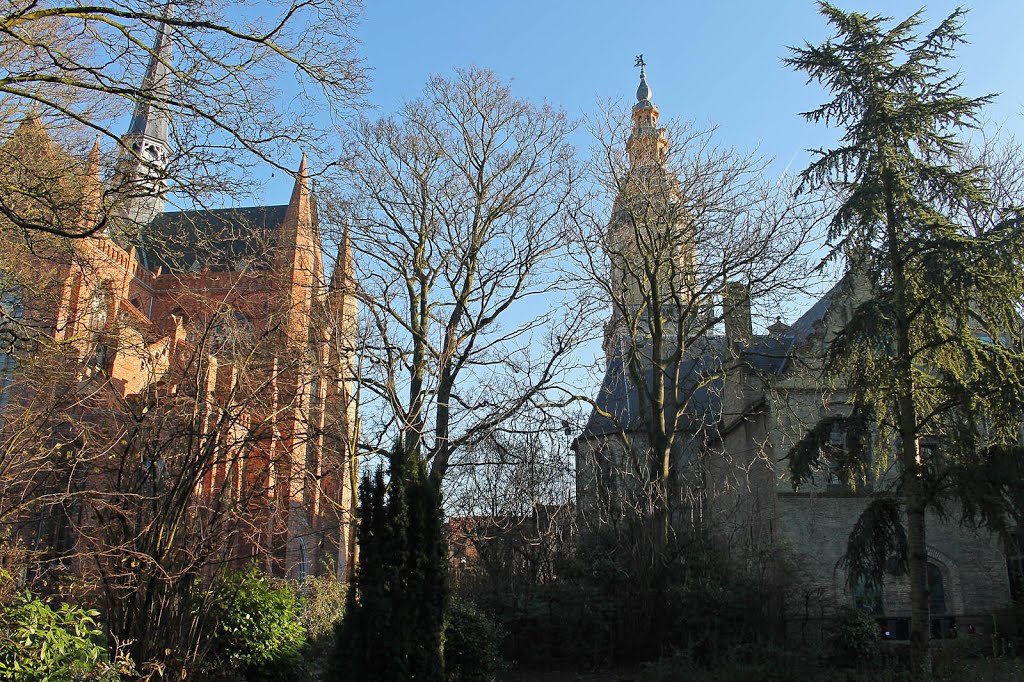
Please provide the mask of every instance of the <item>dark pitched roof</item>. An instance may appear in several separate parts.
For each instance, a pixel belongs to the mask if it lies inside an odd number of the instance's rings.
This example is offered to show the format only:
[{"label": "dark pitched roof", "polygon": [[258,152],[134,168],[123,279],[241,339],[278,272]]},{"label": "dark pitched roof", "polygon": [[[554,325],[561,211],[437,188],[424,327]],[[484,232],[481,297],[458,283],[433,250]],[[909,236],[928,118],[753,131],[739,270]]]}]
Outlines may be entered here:
[{"label": "dark pitched roof", "polygon": [[[719,337],[707,338],[701,349],[695,349],[683,360],[678,372],[679,384],[678,399],[686,402],[678,429],[693,429],[716,422],[721,414],[721,360],[724,350],[724,341]],[[617,355],[610,358],[595,405],[581,438],[644,429],[640,390],[631,380],[623,358]],[[651,367],[646,370],[645,383],[649,383],[654,375]],[[670,368],[666,374],[675,376],[674,368]],[[670,408],[666,410],[669,415],[674,411]]]},{"label": "dark pitched roof", "polygon": [[779,336],[756,336],[744,350],[744,358],[748,367],[761,374],[774,375],[781,374],[786,367],[789,356],[796,343],[796,337],[790,334]]},{"label": "dark pitched roof", "polygon": [[217,271],[240,270],[247,266],[252,269],[265,270],[272,266],[272,254],[278,229],[285,217],[287,205],[238,208],[180,211],[160,214],[146,227],[141,238],[140,258],[151,271],[162,265],[164,272],[183,272],[206,269]]},{"label": "dark pitched roof", "polygon": [[791,325],[790,331],[798,344],[814,333],[816,325],[823,320],[834,298],[846,285],[846,278],[844,277],[827,292],[799,318]]},{"label": "dark pitched roof", "polygon": [[[682,427],[697,428],[715,423],[721,415],[722,359],[726,349],[724,337],[707,337],[702,346],[693,348],[680,369],[680,397],[690,396],[685,412],[686,422]],[[595,405],[581,437],[585,438],[643,429],[639,390],[630,380],[622,356],[610,358]],[[845,284],[845,280],[841,280],[806,311],[790,328],[789,333],[778,336],[756,336],[744,349],[744,360],[751,369],[763,375],[779,375],[785,371],[794,348],[808,338],[825,316],[834,298]],[[653,376],[649,368],[647,381]]]}]

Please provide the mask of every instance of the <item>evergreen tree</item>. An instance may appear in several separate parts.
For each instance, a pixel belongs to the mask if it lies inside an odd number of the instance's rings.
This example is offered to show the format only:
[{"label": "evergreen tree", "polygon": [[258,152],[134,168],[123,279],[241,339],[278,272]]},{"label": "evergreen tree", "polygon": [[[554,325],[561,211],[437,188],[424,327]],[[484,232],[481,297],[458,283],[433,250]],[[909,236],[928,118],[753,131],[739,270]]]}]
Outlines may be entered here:
[{"label": "evergreen tree", "polygon": [[447,593],[446,572],[446,553],[438,489],[430,480],[420,457],[404,457],[400,452],[391,455],[388,481],[380,468],[373,477],[364,476],[360,489],[360,519],[358,531],[360,559],[352,587],[349,592],[345,618],[339,630],[337,655],[333,664],[333,678],[355,682],[396,682],[408,680],[439,682],[444,679],[442,644]]},{"label": "evergreen tree", "polygon": [[[963,163],[965,153],[957,132],[975,125],[978,111],[991,97],[968,98],[960,94],[962,81],[944,65],[963,40],[960,9],[923,35],[921,12],[896,24],[886,17],[848,13],[822,1],[820,10],[836,32],[831,41],[793,49],[786,63],[832,91],[832,100],[802,116],[839,127],[843,137],[835,149],[817,151],[818,158],[801,174],[805,185],[839,192],[839,203],[829,231],[833,257],[843,254],[866,275],[872,293],[827,350],[826,367],[845,385],[858,417],[872,420],[874,467],[898,472],[890,487],[879,493],[859,522],[847,552],[851,581],[868,572],[880,576],[882,560],[905,551],[911,591],[911,650],[915,677],[927,675],[929,626],[925,511],[930,506],[942,512],[953,501],[969,519],[1005,529],[1009,499],[1004,484],[990,475],[1018,443],[1024,381],[1018,307],[1024,297],[1024,260],[1019,213],[993,205],[987,186],[986,169]],[[812,469],[821,450],[813,442],[817,429],[792,451],[794,484]],[[863,466],[862,458],[848,457],[850,466]]]}]

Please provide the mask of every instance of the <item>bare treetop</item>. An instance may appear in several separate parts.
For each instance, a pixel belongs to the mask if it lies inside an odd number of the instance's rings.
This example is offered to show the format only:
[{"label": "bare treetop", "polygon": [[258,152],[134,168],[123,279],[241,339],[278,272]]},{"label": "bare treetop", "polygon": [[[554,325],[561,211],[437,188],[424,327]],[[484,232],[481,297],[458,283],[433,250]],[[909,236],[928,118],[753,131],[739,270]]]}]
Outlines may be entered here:
[{"label": "bare treetop", "polygon": [[[98,132],[106,152],[101,159],[104,176],[112,178],[126,153],[145,163],[147,149],[135,149],[131,142],[163,132],[171,144],[160,180],[185,203],[205,204],[215,197],[254,195],[253,169],[268,164],[290,173],[289,159],[300,149],[327,154],[337,137],[323,125],[324,118],[335,118],[361,97],[363,75],[353,31],[360,9],[359,2],[270,0],[240,11],[236,5],[220,1],[172,5],[164,0],[131,0],[127,2],[57,3],[8,2],[0,12],[0,144],[10,139],[15,127],[31,112],[39,116],[52,138],[83,158]],[[26,230],[40,227],[5,203],[4,217]],[[130,140],[123,140],[125,116],[131,114]]]}]

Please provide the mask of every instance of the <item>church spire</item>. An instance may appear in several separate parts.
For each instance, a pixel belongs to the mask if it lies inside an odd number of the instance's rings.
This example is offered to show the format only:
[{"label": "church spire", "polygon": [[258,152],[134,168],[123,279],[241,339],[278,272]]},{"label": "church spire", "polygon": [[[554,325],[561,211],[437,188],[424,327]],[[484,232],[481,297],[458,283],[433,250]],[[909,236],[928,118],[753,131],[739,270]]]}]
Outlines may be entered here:
[{"label": "church spire", "polygon": [[637,101],[632,110],[633,130],[627,142],[627,149],[630,159],[630,165],[633,170],[654,166],[663,166],[668,145],[664,130],[657,127],[659,111],[652,101],[652,91],[647,82],[645,70],[646,65],[642,54],[637,56],[635,66],[640,67],[640,81],[636,93]]},{"label": "church spire", "polygon": [[[127,136],[144,136],[155,141],[168,143],[169,115],[163,104],[170,99],[171,71],[170,69],[173,57],[173,48],[169,27],[163,20],[158,27],[147,70],[140,89],[144,97],[137,101]],[[174,13],[173,3],[167,3],[163,13],[165,20]]]},{"label": "church spire", "polygon": [[[606,249],[610,264],[613,305],[612,315],[605,327],[605,353],[610,360],[626,347],[636,347],[653,328],[649,315],[658,314],[663,330],[680,323],[679,312],[689,307],[684,303],[692,298],[695,248],[692,226],[680,201],[679,184],[668,165],[669,143],[666,129],[658,126],[659,111],[652,99],[652,91],[646,76],[646,63],[640,54],[634,64],[640,71],[635,103],[631,110],[632,130],[625,144],[630,166],[618,184],[620,188],[608,227]],[[646,277],[652,267],[658,269],[658,285],[655,289]],[[672,331],[666,338],[674,338]]]},{"label": "church spire", "polygon": [[166,189],[166,171],[170,150],[169,139],[170,115],[167,107],[171,99],[171,87],[173,51],[171,28],[165,20],[174,14],[174,3],[168,2],[163,11],[163,19],[158,26],[146,73],[139,89],[134,111],[128,131],[122,138],[121,177],[129,198],[125,209],[126,217],[140,225],[148,224],[157,215],[163,212],[165,202],[163,194]]}]

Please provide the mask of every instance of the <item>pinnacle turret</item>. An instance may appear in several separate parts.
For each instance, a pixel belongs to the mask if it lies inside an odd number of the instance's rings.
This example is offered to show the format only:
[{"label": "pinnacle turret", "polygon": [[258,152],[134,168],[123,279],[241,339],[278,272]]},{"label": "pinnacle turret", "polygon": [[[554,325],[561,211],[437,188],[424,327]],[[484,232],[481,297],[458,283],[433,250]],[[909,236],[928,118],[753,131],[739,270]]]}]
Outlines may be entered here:
[{"label": "pinnacle turret", "polygon": [[[619,184],[620,189],[608,227],[606,250],[610,263],[613,310],[605,329],[604,349],[609,360],[626,348],[642,346],[644,335],[652,333],[651,310],[659,316],[662,330],[681,323],[680,312],[688,308],[693,295],[694,247],[693,231],[679,203],[678,181],[667,166],[669,145],[666,129],[658,126],[659,110],[651,100],[652,91],[647,81],[643,55],[638,55],[635,64],[641,71],[636,93],[637,100],[631,110],[632,130],[625,144],[630,166]],[[653,267],[659,270],[658,289],[653,289],[644,275]],[[671,267],[662,266],[671,261]]]},{"label": "pinnacle turret", "polygon": [[633,108],[650,108],[654,106],[651,100],[652,92],[646,80],[645,68],[646,64],[643,59],[643,54],[637,56],[636,65],[640,67],[640,82],[636,93],[637,103]]},{"label": "pinnacle turret", "polygon": [[667,145],[663,129],[657,127],[659,111],[651,99],[652,91],[646,79],[645,64],[642,54],[636,57],[635,66],[640,67],[640,82],[636,92],[637,101],[632,108],[633,130],[627,142],[627,150],[630,156],[631,168],[656,167],[663,166]]}]

